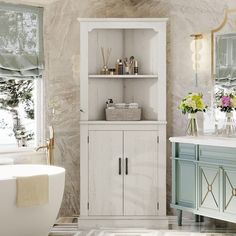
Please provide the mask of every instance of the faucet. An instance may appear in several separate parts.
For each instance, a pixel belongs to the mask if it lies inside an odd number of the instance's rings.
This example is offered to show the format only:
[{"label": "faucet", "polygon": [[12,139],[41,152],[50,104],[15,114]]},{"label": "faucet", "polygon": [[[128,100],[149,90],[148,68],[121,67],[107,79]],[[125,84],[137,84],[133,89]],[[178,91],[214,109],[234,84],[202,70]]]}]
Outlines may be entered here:
[{"label": "faucet", "polygon": [[49,132],[50,134],[49,139],[46,140],[46,145],[40,146],[35,149],[35,151],[39,151],[41,149],[46,149],[47,151],[47,164],[50,165],[54,165],[53,153],[54,145],[54,131],[52,126],[49,126]]}]

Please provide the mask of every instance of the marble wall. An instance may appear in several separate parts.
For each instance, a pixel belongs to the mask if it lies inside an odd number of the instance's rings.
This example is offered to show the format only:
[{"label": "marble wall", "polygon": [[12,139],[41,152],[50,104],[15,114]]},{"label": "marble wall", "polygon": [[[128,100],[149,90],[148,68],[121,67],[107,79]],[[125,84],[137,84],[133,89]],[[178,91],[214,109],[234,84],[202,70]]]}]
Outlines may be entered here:
[{"label": "marble wall", "polygon": [[[226,7],[236,7],[235,1],[223,0],[194,0],[190,1],[182,0],[66,0],[60,0],[45,7],[45,32],[46,80],[45,89],[47,120],[47,124],[54,125],[56,137],[55,158],[56,164],[65,167],[67,171],[66,180],[66,189],[60,215],[63,216],[69,216],[79,214],[79,102],[79,57],[80,53],[79,48],[79,26],[78,17],[169,17],[167,35],[167,68],[168,118],[168,136],[182,135],[185,133],[186,119],[177,108],[179,100],[186,94],[191,91],[199,91],[204,93],[209,101],[209,91],[211,87],[210,64],[210,30],[219,25],[223,18],[223,12]],[[203,55],[204,59],[199,72],[199,85],[196,89],[194,85],[194,73],[192,68],[190,44],[191,40],[190,35],[197,32],[202,32],[204,36],[203,42],[204,46]],[[171,167],[169,159],[167,157],[168,168],[167,172],[168,180],[168,204],[170,199],[170,190],[171,180],[170,175]]]}]

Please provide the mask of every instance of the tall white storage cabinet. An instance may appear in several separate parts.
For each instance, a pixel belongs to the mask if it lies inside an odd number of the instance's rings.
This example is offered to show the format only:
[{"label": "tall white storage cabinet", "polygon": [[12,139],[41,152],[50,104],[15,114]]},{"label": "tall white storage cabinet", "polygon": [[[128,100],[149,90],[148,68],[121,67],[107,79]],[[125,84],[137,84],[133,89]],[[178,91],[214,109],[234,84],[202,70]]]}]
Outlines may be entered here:
[{"label": "tall white storage cabinet", "polygon": [[[157,224],[165,219],[166,213],[166,23],[167,19],[160,18],[95,18],[87,19],[79,19],[80,24],[80,124],[80,206],[79,227],[110,226],[136,226]],[[138,102],[142,109],[142,116],[140,121],[106,121],[105,116],[106,101],[111,98],[116,103],[127,103]],[[133,56],[138,60],[139,70],[138,75],[101,75],[102,61],[101,48],[112,48],[108,66],[114,67],[117,59]]]}]

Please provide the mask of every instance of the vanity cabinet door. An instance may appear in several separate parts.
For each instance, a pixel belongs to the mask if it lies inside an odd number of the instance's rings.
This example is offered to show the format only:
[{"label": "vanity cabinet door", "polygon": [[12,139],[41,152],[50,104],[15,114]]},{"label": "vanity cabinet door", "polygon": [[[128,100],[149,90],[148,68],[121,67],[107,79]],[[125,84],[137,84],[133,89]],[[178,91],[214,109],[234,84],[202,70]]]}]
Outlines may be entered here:
[{"label": "vanity cabinet door", "polygon": [[177,205],[186,207],[195,208],[196,204],[196,175],[196,170],[195,163],[191,161],[177,160],[175,160],[175,169],[176,167],[174,182],[176,198],[176,202],[173,204],[177,204]]},{"label": "vanity cabinet door", "polygon": [[103,216],[108,215],[113,216],[123,215],[123,179],[121,167],[122,167],[123,147],[123,131],[90,131],[89,134],[89,190],[89,215],[94,216],[98,215]]},{"label": "vanity cabinet door", "polygon": [[219,167],[215,167],[210,165],[205,165],[201,164],[200,166],[199,164],[199,209],[206,210],[217,210],[218,212],[220,203],[219,201],[220,199],[219,194],[220,196],[220,171]]},{"label": "vanity cabinet door", "polygon": [[161,186],[158,187],[158,147],[157,138],[158,134],[157,131],[124,131],[124,159],[125,163],[124,168],[124,215],[129,216],[151,216],[158,215],[158,206],[159,202],[158,197],[158,192]]},{"label": "vanity cabinet door", "polygon": [[230,213],[235,214],[236,210],[236,172],[235,168],[225,167],[223,173],[223,211],[226,213]]}]

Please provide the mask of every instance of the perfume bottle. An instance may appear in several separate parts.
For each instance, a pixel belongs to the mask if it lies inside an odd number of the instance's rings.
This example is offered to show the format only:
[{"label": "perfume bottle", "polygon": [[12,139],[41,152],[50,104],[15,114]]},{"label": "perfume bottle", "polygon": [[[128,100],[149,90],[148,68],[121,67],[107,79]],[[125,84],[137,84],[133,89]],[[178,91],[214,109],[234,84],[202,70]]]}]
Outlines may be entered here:
[{"label": "perfume bottle", "polygon": [[122,75],[123,73],[123,64],[122,59],[120,59],[118,65],[118,75]]}]

